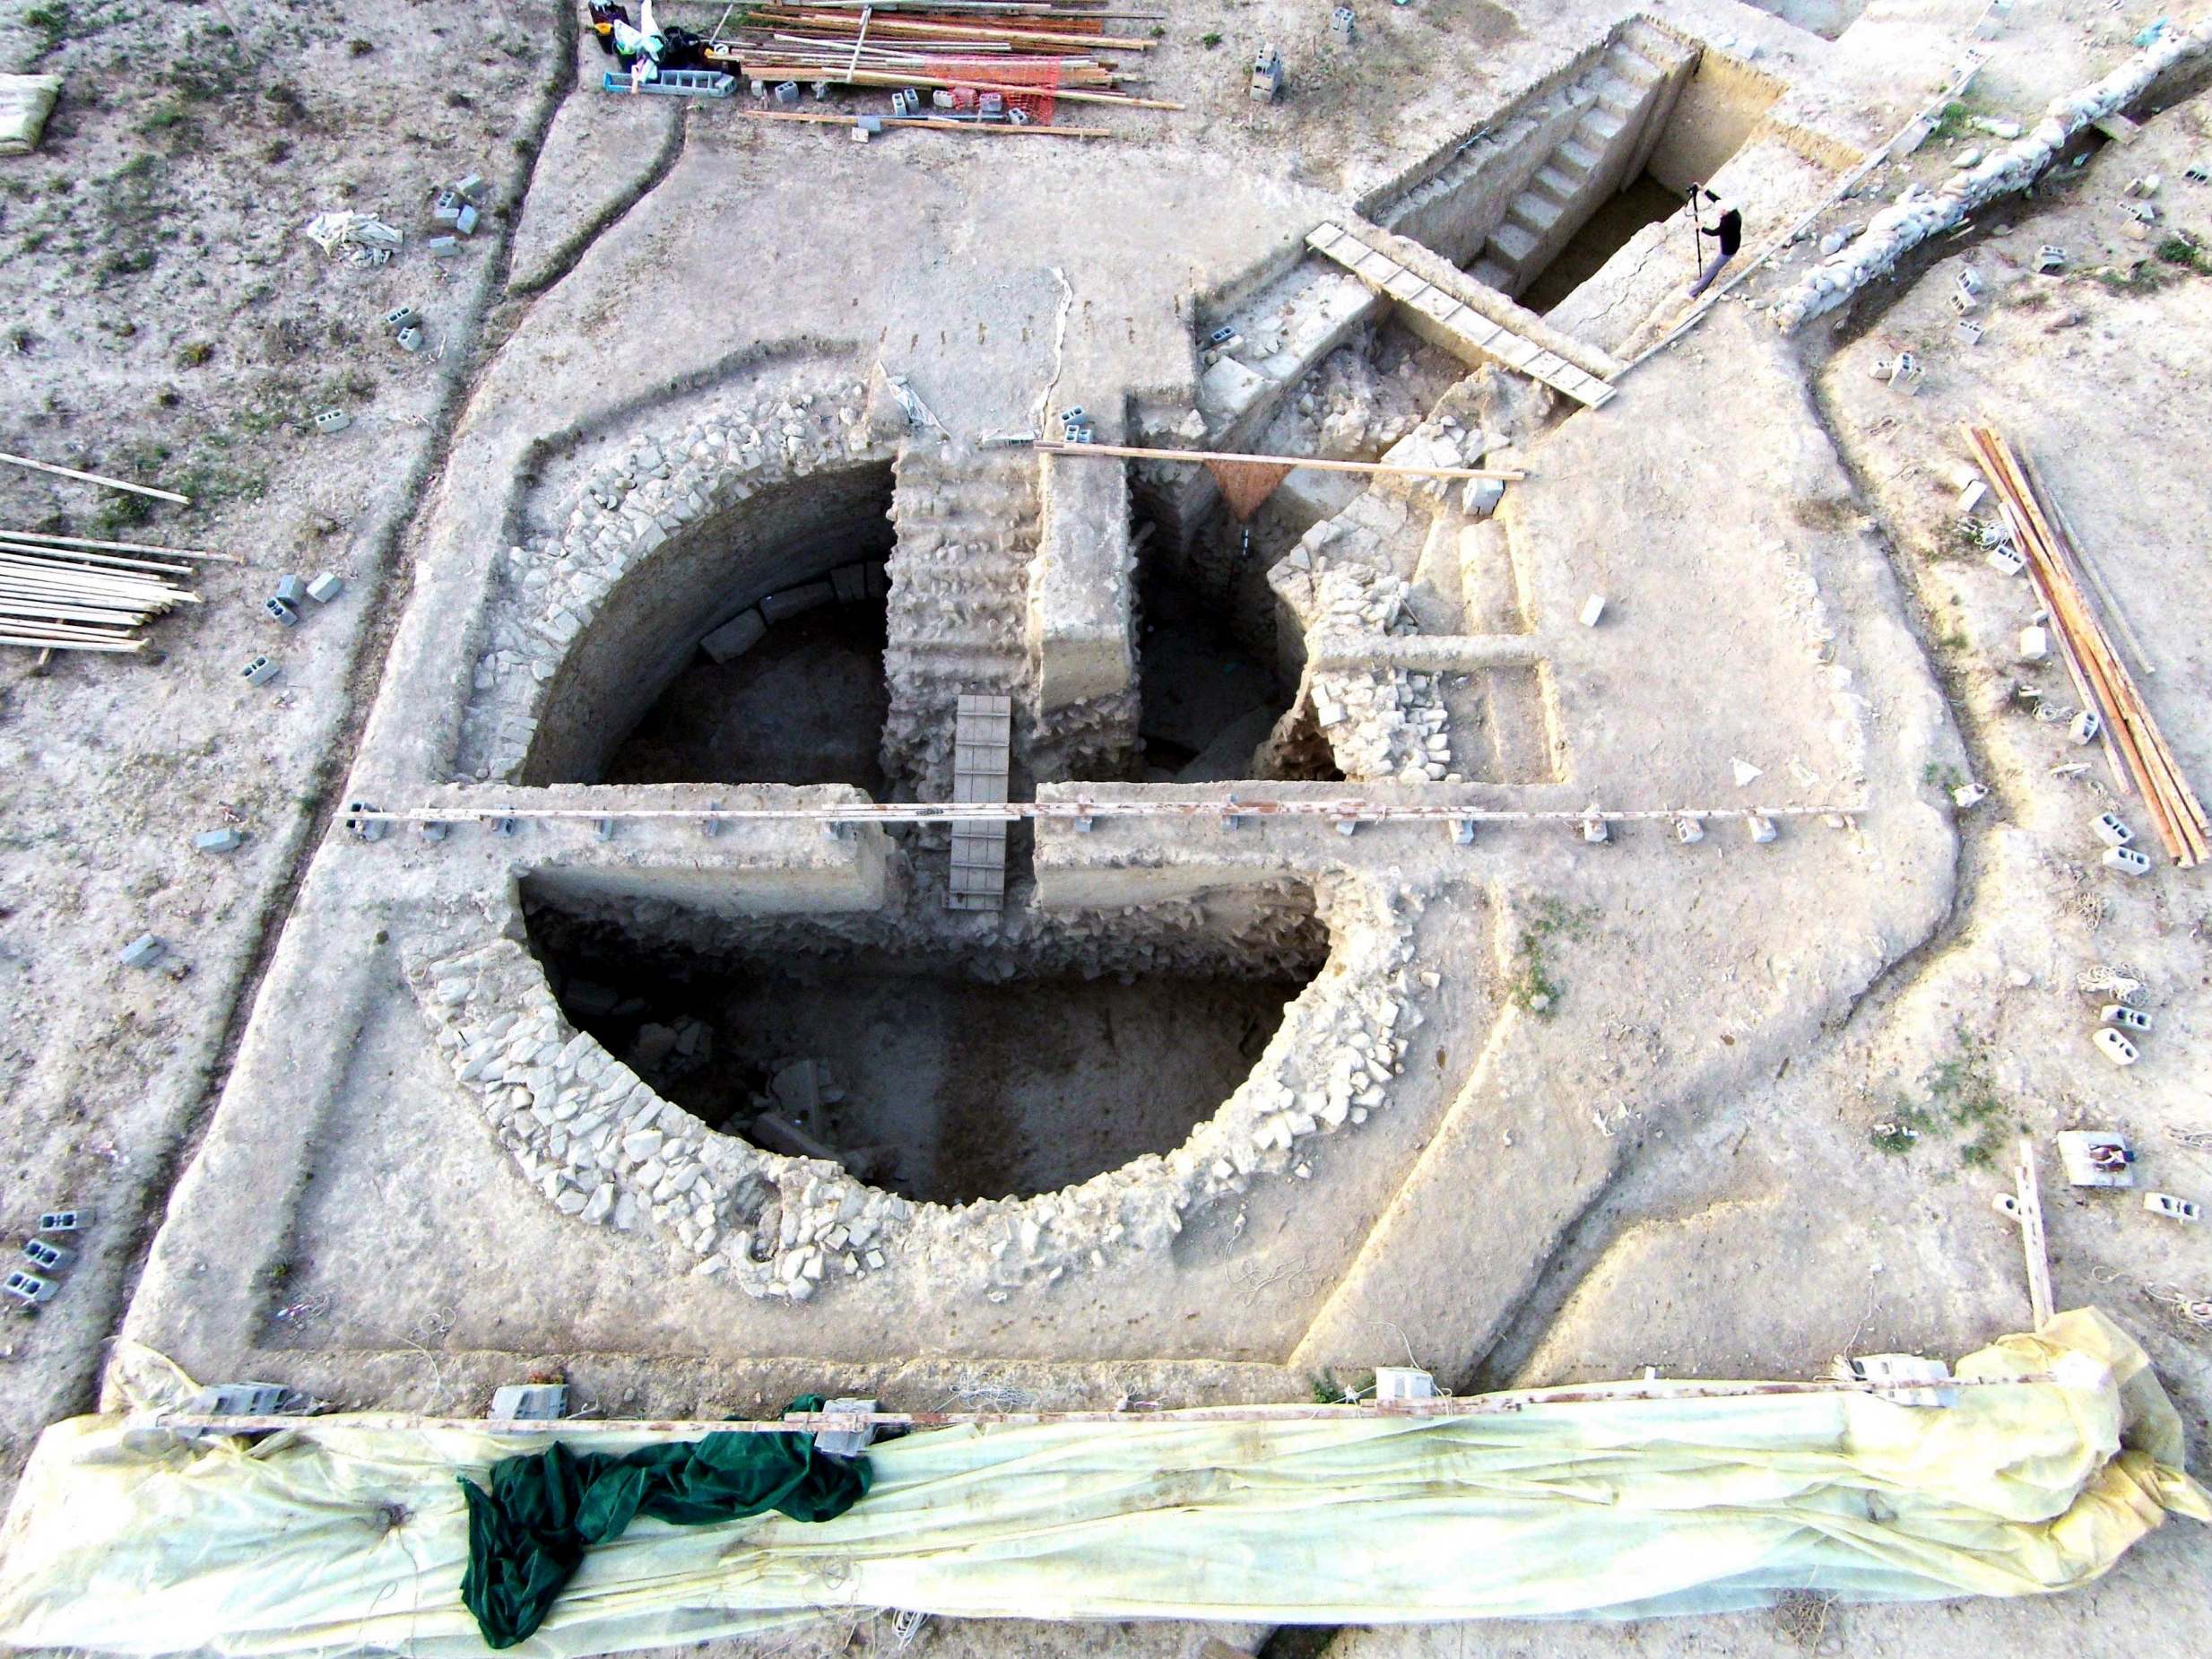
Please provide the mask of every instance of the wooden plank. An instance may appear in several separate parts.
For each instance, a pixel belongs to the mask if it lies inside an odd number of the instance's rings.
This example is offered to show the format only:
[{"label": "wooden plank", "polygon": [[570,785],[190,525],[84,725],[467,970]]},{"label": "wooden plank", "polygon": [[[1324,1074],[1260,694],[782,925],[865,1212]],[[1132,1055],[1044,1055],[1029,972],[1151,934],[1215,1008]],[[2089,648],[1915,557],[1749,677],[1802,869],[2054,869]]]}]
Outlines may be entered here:
[{"label": "wooden plank", "polygon": [[2019,1214],[2034,1329],[2041,1330],[2054,1316],[2055,1308],[2034,1140],[2024,1137],[2020,1142],[2017,1176]]},{"label": "wooden plank", "polygon": [[1033,447],[1040,454],[1083,458],[1122,458],[1198,464],[1228,461],[1262,463],[1305,469],[1373,474],[1458,479],[1488,479],[1516,482],[1529,476],[1524,470],[1414,466],[1383,463],[1369,463],[1290,456],[1140,447],[1094,443],[1073,445],[1041,440]]},{"label": "wooden plank", "polygon": [[96,473],[57,465],[0,451],[0,461],[50,474],[91,483],[110,489],[187,506],[191,504],[190,497]]},{"label": "wooden plank", "polygon": [[[1024,125],[957,121],[921,117],[880,117],[885,128],[902,127],[1001,136],[1022,135],[1086,139],[1111,139],[1121,135],[1109,129],[1063,126],[1034,123]],[[852,128],[857,127],[857,117],[847,114],[743,109],[736,112],[746,118],[833,125]]]}]

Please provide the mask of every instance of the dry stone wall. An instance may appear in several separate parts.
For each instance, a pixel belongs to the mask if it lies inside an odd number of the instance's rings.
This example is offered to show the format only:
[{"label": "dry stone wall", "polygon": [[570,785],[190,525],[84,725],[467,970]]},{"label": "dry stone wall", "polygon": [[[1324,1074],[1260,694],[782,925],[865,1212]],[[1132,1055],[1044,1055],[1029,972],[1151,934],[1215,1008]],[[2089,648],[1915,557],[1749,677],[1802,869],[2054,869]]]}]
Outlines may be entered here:
[{"label": "dry stone wall", "polygon": [[[464,778],[520,782],[556,678],[612,594],[673,539],[693,530],[713,534],[715,519],[732,517],[731,537],[748,534],[738,515],[766,492],[831,469],[889,461],[890,454],[867,420],[867,388],[818,366],[799,369],[713,404],[701,417],[667,432],[640,439],[615,460],[591,469],[556,534],[507,549],[501,561],[464,725],[457,769]],[[681,664],[693,639],[661,641]],[[779,534],[802,528],[777,525]]]},{"label": "dry stone wall", "polygon": [[[507,936],[428,955],[412,964],[408,977],[440,1052],[521,1172],[557,1210],[581,1221],[654,1236],[696,1275],[724,1279],[751,1297],[807,1301],[839,1281],[896,1267],[917,1271],[937,1288],[1003,1299],[1015,1290],[1168,1245],[1194,1210],[1242,1193],[1261,1177],[1310,1175],[1300,1149],[1315,1137],[1349,1132],[1385,1107],[1423,1016],[1417,1003],[1438,982],[1415,968],[1413,934],[1425,896],[1348,875],[1331,877],[1318,892],[1333,945],[1330,968],[1296,999],[1250,1077],[1183,1145],[1052,1194],[953,1206],[917,1203],[860,1183],[836,1163],[776,1155],[707,1127],[667,1100],[565,1018],[537,960]],[[1101,939],[1115,931],[1113,917],[1095,920]]]}]

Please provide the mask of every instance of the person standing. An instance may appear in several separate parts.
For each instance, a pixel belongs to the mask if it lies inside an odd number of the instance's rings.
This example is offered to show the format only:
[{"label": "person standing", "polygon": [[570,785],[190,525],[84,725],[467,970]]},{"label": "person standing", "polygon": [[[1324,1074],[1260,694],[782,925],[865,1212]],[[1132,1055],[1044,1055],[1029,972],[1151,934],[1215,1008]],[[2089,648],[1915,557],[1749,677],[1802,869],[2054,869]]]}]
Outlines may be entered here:
[{"label": "person standing", "polygon": [[[1696,187],[1692,191],[1693,218],[1699,230],[1716,239],[1717,252],[1705,265],[1695,283],[1687,291],[1687,298],[1696,299],[1713,283],[1740,248],[1742,217],[1737,205],[1707,187]],[[1705,204],[1701,211],[1696,199],[1702,194]],[[1713,220],[1710,225],[1702,221],[1707,214]]]}]

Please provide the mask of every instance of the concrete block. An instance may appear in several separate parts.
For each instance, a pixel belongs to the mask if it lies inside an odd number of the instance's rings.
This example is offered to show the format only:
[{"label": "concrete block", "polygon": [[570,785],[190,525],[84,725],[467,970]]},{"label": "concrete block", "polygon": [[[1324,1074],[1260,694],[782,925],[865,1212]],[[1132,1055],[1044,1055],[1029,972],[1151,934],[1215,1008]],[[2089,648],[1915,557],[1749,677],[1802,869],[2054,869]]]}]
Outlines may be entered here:
[{"label": "concrete block", "polygon": [[62,1207],[53,1212],[42,1212],[39,1218],[37,1230],[42,1233],[88,1231],[94,1219],[94,1213],[88,1206]]},{"label": "concrete block", "polygon": [[1375,1373],[1375,1399],[1378,1403],[1386,1401],[1433,1399],[1439,1396],[1432,1374],[1424,1370],[1407,1367],[1379,1367]]},{"label": "concrete block", "polygon": [[1581,820],[1580,828],[1582,838],[1586,844],[1602,845],[1609,842],[1609,825],[1608,821],[1592,812]]},{"label": "concrete block", "polygon": [[297,609],[306,596],[307,589],[304,579],[295,574],[288,574],[279,577],[274,591],[274,597]]},{"label": "concrete block", "polygon": [[191,1406],[192,1414],[205,1416],[265,1416],[282,1411],[289,1390],[282,1385],[253,1382],[207,1385],[200,1389]]},{"label": "concrete block", "polygon": [[[828,1455],[846,1457],[858,1456],[872,1443],[878,1431],[878,1425],[869,1424],[854,1429],[826,1430],[817,1433],[814,1439],[815,1448]],[[873,1398],[842,1396],[828,1400],[824,1410],[832,1413],[871,1414],[879,1411],[878,1401]]]},{"label": "concrete block", "polygon": [[568,1415],[568,1389],[565,1384],[541,1385],[504,1385],[494,1391],[488,1419],[494,1422],[556,1420]]},{"label": "concrete block", "polygon": [[318,433],[334,434],[347,429],[351,423],[351,416],[343,410],[333,407],[315,412],[311,421]]},{"label": "concrete block", "polygon": [[699,641],[701,650],[716,664],[724,664],[742,656],[765,636],[768,627],[759,610],[747,610],[707,635]]},{"label": "concrete block", "polygon": [[299,620],[299,612],[293,604],[280,596],[272,595],[264,601],[263,607],[265,614],[283,627],[289,629],[296,627]]},{"label": "concrete block", "polygon": [[2107,1003],[2100,1009],[2100,1023],[2126,1031],[2147,1034],[2154,1029],[2153,1016],[2122,1003]]},{"label": "concrete block", "polygon": [[1356,33],[1356,16],[1349,6],[1340,5],[1332,9],[1329,19],[1329,32],[1332,39],[1343,46],[1352,45]]},{"label": "concrete block", "polygon": [[2099,1052],[2113,1064],[2123,1067],[2136,1064],[2139,1057],[2139,1050],[2119,1031],[2108,1027],[2102,1027],[2094,1034],[2093,1042]]},{"label": "concrete block", "polygon": [[2095,710],[2085,709],[2077,715],[2068,728],[2069,735],[2076,746],[2085,746],[2095,741],[2103,730],[2101,719]]},{"label": "concrete block", "polygon": [[387,328],[396,332],[421,320],[420,313],[412,306],[403,304],[388,310],[384,317],[384,322]]},{"label": "concrete block", "polygon": [[1770,844],[1778,838],[1778,829],[1774,820],[1763,814],[1754,814],[1746,821],[1750,838],[1755,844]]},{"label": "concrete block", "polygon": [[1678,842],[1687,845],[1701,842],[1705,838],[1705,832],[1701,820],[1685,813],[1675,820],[1675,828]]},{"label": "concrete block", "polygon": [[375,812],[377,809],[369,803],[356,801],[348,803],[343,827],[364,842],[375,842],[385,838],[390,828],[390,820],[358,816],[361,814]]},{"label": "concrete block", "polygon": [[23,1241],[22,1255],[33,1269],[44,1272],[59,1272],[75,1260],[77,1253],[72,1248],[35,1238]]},{"label": "concrete block", "polygon": [[2050,652],[2050,639],[2048,629],[2042,625],[2032,625],[2021,630],[2018,647],[2021,660],[2033,663],[2046,660]]},{"label": "concrete block", "polygon": [[18,1270],[8,1272],[4,1281],[0,1281],[0,1292],[26,1306],[36,1306],[52,1300],[59,1288],[54,1281],[43,1279],[27,1271]]},{"label": "concrete block", "polygon": [[243,837],[240,831],[234,828],[225,827],[198,833],[193,838],[193,845],[195,850],[213,853],[227,853],[234,851],[242,844]]},{"label": "concrete block", "polygon": [[2109,847],[2122,847],[2130,845],[2134,838],[2131,829],[2115,812],[2106,812],[2092,821],[2091,827],[2094,834]]},{"label": "concrete block", "polygon": [[455,230],[463,237],[472,235],[479,221],[480,215],[477,208],[472,204],[463,204],[453,221]]},{"label": "concrete block", "polygon": [[400,329],[395,338],[402,349],[411,353],[418,353],[423,350],[426,343],[425,336],[420,326],[411,326]]},{"label": "concrete block", "polygon": [[456,256],[461,250],[461,243],[457,237],[451,235],[440,235],[427,239],[425,248],[435,258],[448,258]]},{"label": "concrete block", "polygon": [[2147,1212],[2166,1219],[2186,1223],[2194,1223],[2201,1220],[2202,1211],[2197,1203],[2164,1193],[2147,1192],[2144,1194],[2143,1206]]},{"label": "concrete block", "polygon": [[1601,595],[1592,594],[1586,600],[1579,614],[1580,622],[1586,627],[1595,627],[1605,611],[1606,600]]},{"label": "concrete block", "polygon": [[2017,576],[2025,569],[2025,559],[2008,542],[1999,542],[1985,552],[1985,562],[2000,575]]},{"label": "concrete block", "polygon": [[306,585],[307,596],[320,604],[326,604],[334,600],[344,590],[344,579],[333,573],[325,571],[319,574]]},{"label": "concrete block", "polygon": [[434,204],[432,216],[436,222],[449,224],[455,223],[464,204],[460,197],[450,188],[440,192]]},{"label": "concrete block", "polygon": [[800,101],[800,88],[794,81],[787,81],[776,84],[774,89],[774,99],[779,105],[794,106]]},{"label": "concrete block", "polygon": [[158,936],[147,932],[131,942],[118,952],[118,960],[125,965],[139,968],[150,968],[159,963],[168,952],[168,945]]},{"label": "concrete block", "polygon": [[2148,873],[2152,867],[2152,861],[2145,855],[2130,847],[2114,847],[2107,849],[2101,856],[2100,862],[2105,868],[2137,876]]},{"label": "concrete block", "polygon": [[483,198],[485,181],[481,174],[471,173],[452,185],[452,193],[465,201],[481,203]]},{"label": "concrete block", "polygon": [[835,591],[831,582],[823,580],[805,584],[768,595],[760,602],[759,612],[768,625],[778,624],[834,602]]},{"label": "concrete block", "polygon": [[1505,490],[1505,481],[1491,479],[1472,479],[1465,481],[1462,494],[1462,509],[1468,516],[1478,518],[1488,518],[1501,502]]}]

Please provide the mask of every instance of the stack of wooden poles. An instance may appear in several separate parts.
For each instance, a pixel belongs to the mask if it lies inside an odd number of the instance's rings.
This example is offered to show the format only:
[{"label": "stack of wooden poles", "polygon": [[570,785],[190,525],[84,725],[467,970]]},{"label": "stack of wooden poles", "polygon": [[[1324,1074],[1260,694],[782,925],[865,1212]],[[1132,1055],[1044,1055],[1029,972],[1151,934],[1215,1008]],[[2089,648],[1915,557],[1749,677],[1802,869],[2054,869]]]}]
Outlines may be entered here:
[{"label": "stack of wooden poles", "polygon": [[[193,573],[192,560],[243,564],[239,555],[0,528],[0,645],[39,650],[42,665],[56,649],[134,654],[146,647],[137,630],[178,605],[201,604],[201,596],[172,578]],[[0,463],[135,496],[189,506],[191,498],[177,492],[0,451]]]},{"label": "stack of wooden poles", "polygon": [[1987,427],[1969,427],[1968,439],[1998,498],[2005,518],[2049,614],[2064,659],[2083,699],[2099,715],[2108,746],[2145,803],[2160,839],[2175,864],[2193,866],[2208,857],[2208,819],[2085,591],[2080,578],[2086,563],[2055,510],[2047,510],[2027,466],[2001,436]]},{"label": "stack of wooden poles", "polygon": [[12,529],[0,531],[0,645],[48,650],[134,653],[145,648],[138,630],[179,605],[202,604],[202,597],[175,578],[191,575],[195,566],[181,560],[213,560],[240,563],[233,555],[53,535]]},{"label": "stack of wooden poles", "polygon": [[719,30],[706,54],[708,62],[747,79],[877,88],[957,89],[1086,104],[1178,110],[1180,104],[1141,97],[1124,89],[1132,77],[1106,60],[1109,56],[1149,51],[1150,38],[1106,33],[1106,22],[1143,22],[1162,13],[1109,12],[1079,0],[798,0],[787,4],[758,4],[738,8],[738,26]]}]

